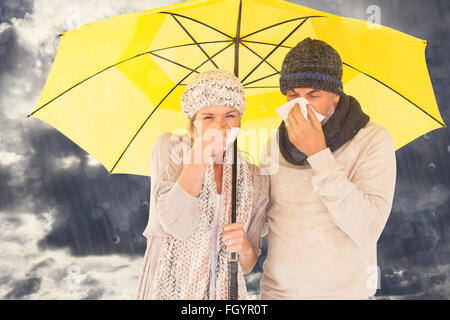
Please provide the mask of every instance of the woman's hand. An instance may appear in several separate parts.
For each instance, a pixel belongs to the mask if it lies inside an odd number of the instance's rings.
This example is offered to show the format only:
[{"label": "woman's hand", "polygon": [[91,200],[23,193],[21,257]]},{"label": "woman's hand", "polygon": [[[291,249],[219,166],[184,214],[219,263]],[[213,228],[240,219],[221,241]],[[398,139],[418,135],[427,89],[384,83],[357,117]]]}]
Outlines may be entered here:
[{"label": "woman's hand", "polygon": [[[220,161],[220,156],[223,152],[226,142],[226,131],[228,127],[224,126],[220,123],[214,122],[205,129],[202,134],[195,138],[190,154],[187,155],[188,159],[184,158],[184,167],[178,179],[179,184],[190,194],[195,197],[199,197],[208,161],[213,156],[217,156]],[[216,159],[216,164],[221,162]]]},{"label": "woman's hand", "polygon": [[227,250],[231,252],[235,252],[242,256],[248,256],[253,253],[253,249],[251,245],[246,236],[242,223],[233,223],[225,225],[224,228],[222,239],[224,243],[227,247]]},{"label": "woman's hand", "polygon": [[239,260],[242,270],[244,274],[251,272],[257,260],[257,257],[245,233],[242,223],[237,222],[225,225],[224,227],[222,239],[226,246],[229,252],[236,252],[239,256]]}]

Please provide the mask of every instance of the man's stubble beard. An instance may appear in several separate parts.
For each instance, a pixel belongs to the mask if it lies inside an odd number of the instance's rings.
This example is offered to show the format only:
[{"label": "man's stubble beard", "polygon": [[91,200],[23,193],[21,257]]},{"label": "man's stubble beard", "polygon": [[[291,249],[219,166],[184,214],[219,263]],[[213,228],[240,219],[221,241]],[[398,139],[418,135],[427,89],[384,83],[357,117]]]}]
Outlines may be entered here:
[{"label": "man's stubble beard", "polygon": [[334,113],[338,103],[334,103],[333,98],[334,98],[333,94],[330,98],[330,101],[329,108],[326,109],[328,110],[327,113],[323,116],[325,116],[324,121],[323,119],[321,123],[323,127],[325,124]]}]

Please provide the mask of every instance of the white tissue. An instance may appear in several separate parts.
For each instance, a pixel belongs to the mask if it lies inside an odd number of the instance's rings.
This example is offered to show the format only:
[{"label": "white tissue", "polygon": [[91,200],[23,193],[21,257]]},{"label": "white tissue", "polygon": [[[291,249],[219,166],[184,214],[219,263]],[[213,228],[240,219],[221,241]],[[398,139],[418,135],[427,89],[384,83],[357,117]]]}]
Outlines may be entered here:
[{"label": "white tissue", "polygon": [[[307,115],[307,104],[310,104],[309,101],[304,98],[300,97],[290,101],[278,108],[276,111],[285,122],[287,120],[290,110],[298,103],[300,106],[300,110],[303,115],[308,122],[311,123]],[[316,116],[319,121],[320,122],[326,117],[316,111],[315,111],[313,107],[312,109]]]}]

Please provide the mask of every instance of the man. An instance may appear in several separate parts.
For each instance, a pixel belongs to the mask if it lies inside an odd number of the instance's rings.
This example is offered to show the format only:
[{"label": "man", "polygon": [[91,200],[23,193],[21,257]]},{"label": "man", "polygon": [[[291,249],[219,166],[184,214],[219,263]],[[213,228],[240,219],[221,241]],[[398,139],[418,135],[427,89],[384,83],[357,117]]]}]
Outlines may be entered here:
[{"label": "man", "polygon": [[[276,150],[271,150],[270,140],[261,158],[261,164],[263,168],[274,158],[279,159],[278,170],[270,176],[270,202],[267,214],[268,254],[263,267],[263,275],[261,279],[261,299],[366,299],[374,295],[379,285],[379,271],[377,265],[377,242],[391,212],[396,176],[396,163],[394,143],[391,135],[385,128],[373,122],[362,110],[357,100],[343,92],[342,79],[343,68],[341,59],[337,51],[324,42],[307,38],[289,51],[283,63],[280,81],[280,91],[287,96],[287,101],[300,97],[306,98],[310,102],[307,119],[301,114],[298,104],[292,109],[286,122],[282,122],[277,132]],[[326,118],[319,123],[310,106]]]}]

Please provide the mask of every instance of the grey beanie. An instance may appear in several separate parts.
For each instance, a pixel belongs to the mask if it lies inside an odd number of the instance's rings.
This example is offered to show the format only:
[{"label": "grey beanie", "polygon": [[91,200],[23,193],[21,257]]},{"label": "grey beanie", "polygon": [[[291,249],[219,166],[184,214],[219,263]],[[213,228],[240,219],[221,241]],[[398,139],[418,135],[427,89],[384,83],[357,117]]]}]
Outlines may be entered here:
[{"label": "grey beanie", "polygon": [[287,91],[296,88],[311,88],[323,90],[339,94],[343,94],[343,85],[342,81],[343,69],[341,57],[335,49],[323,41],[319,40],[313,40],[308,37],[299,43],[288,52],[283,62],[280,80],[280,90],[285,96]]}]

